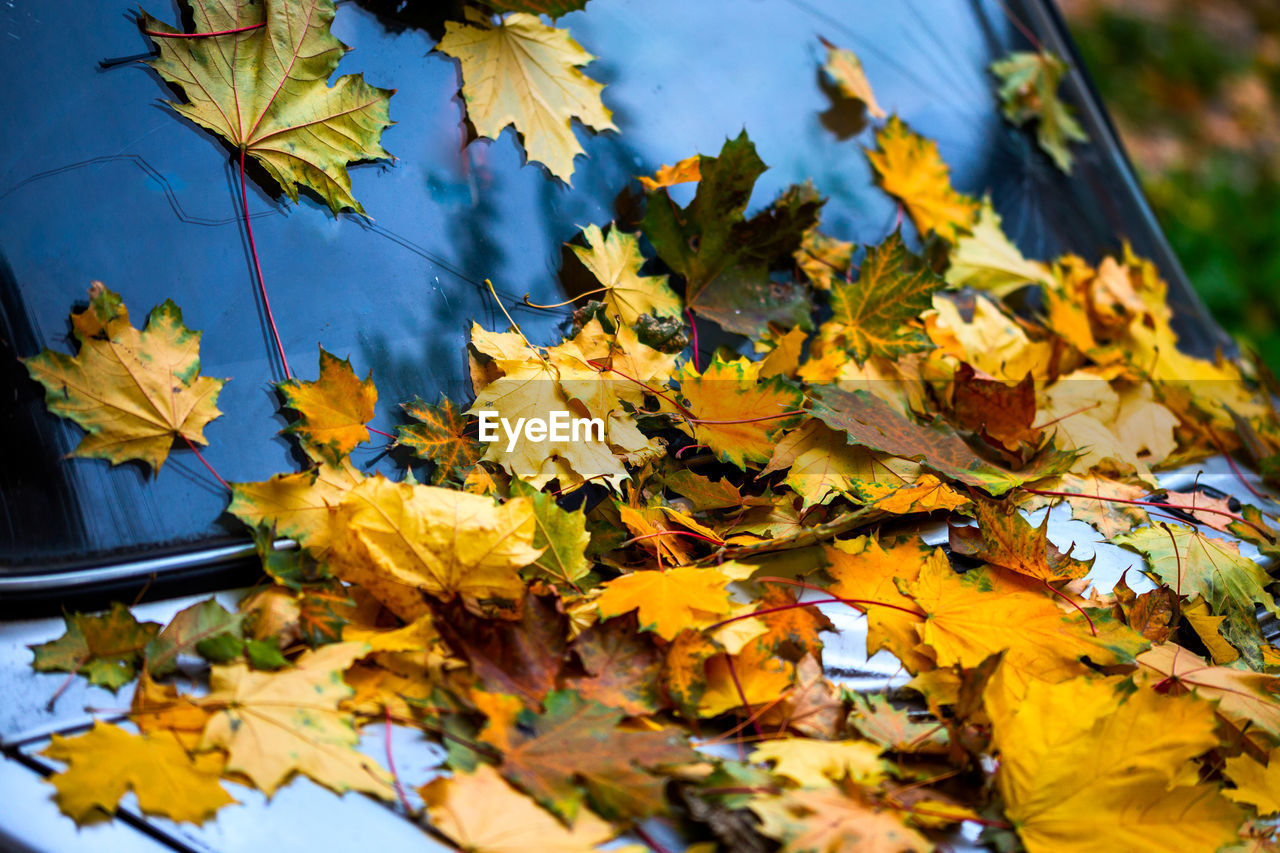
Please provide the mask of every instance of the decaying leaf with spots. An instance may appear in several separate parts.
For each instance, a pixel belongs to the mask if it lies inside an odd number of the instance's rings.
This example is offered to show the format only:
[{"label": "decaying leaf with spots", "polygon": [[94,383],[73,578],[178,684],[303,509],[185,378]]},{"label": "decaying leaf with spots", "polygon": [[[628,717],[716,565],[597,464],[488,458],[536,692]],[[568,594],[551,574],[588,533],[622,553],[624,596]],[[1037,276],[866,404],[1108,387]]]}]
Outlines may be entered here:
[{"label": "decaying leaf with spots", "polygon": [[51,413],[72,420],[87,432],[71,455],[106,459],[114,465],[131,460],[141,460],[158,473],[175,441],[208,444],[202,430],[221,414],[215,405],[225,380],[201,376],[199,350],[201,334],[184,326],[181,310],[170,300],[153,309],[142,331],[131,326],[128,313],[119,296],[96,282],[90,290],[90,308],[71,317],[80,351],[72,357],[49,349],[23,361],[30,375],[45,387],[45,403]]},{"label": "decaying leaf with spots", "polygon": [[[299,184],[317,193],[335,213],[349,207],[362,214],[362,205],[353,197],[347,167],[351,162],[390,158],[379,142],[382,132],[389,126],[388,103],[393,91],[368,85],[360,73],[340,76],[331,87],[327,82],[348,49],[329,31],[335,12],[333,0],[308,0],[304,3],[246,0],[190,0],[195,33],[237,32],[211,39],[153,36],[159,55],[150,65],[168,82],[182,89],[187,102],[169,104],[175,111],[224,138],[234,148],[256,159],[292,200],[298,201]],[[143,29],[169,35],[180,31],[143,13]]]},{"label": "decaying leaf with spots", "polygon": [[211,712],[201,743],[202,747],[227,750],[226,771],[242,774],[269,796],[296,771],[337,792],[358,790],[389,800],[395,796],[387,773],[372,760],[355,749],[358,738],[351,716],[338,710],[339,704],[354,692],[342,679],[343,670],[370,650],[365,643],[338,643],[304,653],[292,667],[276,673],[254,672],[243,663],[215,666],[210,679],[211,692],[199,702]]}]

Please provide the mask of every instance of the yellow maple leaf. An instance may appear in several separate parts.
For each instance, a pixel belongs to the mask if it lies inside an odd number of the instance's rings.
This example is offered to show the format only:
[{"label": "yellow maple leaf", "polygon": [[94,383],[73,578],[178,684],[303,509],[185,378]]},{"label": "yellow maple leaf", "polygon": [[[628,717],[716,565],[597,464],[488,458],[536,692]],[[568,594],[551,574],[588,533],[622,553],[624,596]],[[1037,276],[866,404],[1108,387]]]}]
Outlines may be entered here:
[{"label": "yellow maple leaf", "polygon": [[969,286],[1003,297],[1029,284],[1043,284],[1049,287],[1055,286],[1056,281],[1049,267],[1041,262],[1028,260],[1008,238],[1001,227],[1001,217],[995,211],[988,195],[983,201],[971,234],[960,236],[950,256],[950,264],[945,275],[946,281],[956,287]]},{"label": "yellow maple leaf", "polygon": [[861,603],[855,606],[867,613],[867,655],[886,647],[900,660],[908,671],[915,673],[933,667],[933,661],[917,649],[919,643],[918,628],[923,619],[915,603],[899,591],[898,583],[915,582],[925,564],[932,562],[947,566],[947,557],[939,550],[932,550],[915,538],[890,543],[887,548],[873,535],[837,541],[824,549],[829,565],[827,570],[835,582],[828,588],[834,596],[879,604]]},{"label": "yellow maple leaf", "polygon": [[364,475],[347,460],[338,465],[325,463],[312,470],[275,476],[266,481],[232,484],[232,499],[227,511],[255,529],[263,525],[273,526],[278,535],[292,538],[319,556],[326,552],[330,544],[331,510],[340,504],[346,492],[364,479]]},{"label": "yellow maple leaf", "polygon": [[697,441],[706,444],[724,461],[745,469],[748,462],[767,463],[774,449],[774,436],[779,430],[797,423],[803,395],[798,390],[784,384],[778,376],[764,381],[756,381],[751,363],[744,360],[727,362],[717,357],[700,373],[688,363],[675,375],[680,382],[680,393],[687,401],[693,420],[679,420],[677,425]]},{"label": "yellow maple leaf", "polygon": [[[749,644],[736,655],[717,655],[708,659],[705,666],[706,688],[701,698],[698,712],[706,718],[732,711],[739,713],[750,713],[759,706],[774,703],[790,689],[795,677],[795,666],[775,655],[771,647],[761,641]],[[743,696],[747,701],[744,709]]]},{"label": "yellow maple leaf", "polygon": [[590,225],[582,231],[587,247],[570,244],[570,248],[606,291],[601,298],[610,316],[621,317],[621,326],[630,327],[644,314],[663,316],[679,315],[681,308],[680,299],[670,287],[666,275],[642,275],[638,272],[645,261],[635,235],[621,231],[615,224],[605,236],[597,225]]},{"label": "yellow maple leaf", "polygon": [[53,734],[50,745],[40,754],[68,764],[67,769],[52,776],[50,780],[57,790],[56,799],[61,810],[81,825],[114,812],[122,796],[132,789],[142,813],[198,824],[212,818],[221,807],[237,802],[218,783],[225,759],[221,753],[190,754],[173,733],[163,731],[136,735],[108,723],[97,721],[89,732],[71,737]]},{"label": "yellow maple leaf", "polygon": [[1002,763],[995,779],[1005,802],[1005,811],[1030,853],[1108,850],[1214,850],[1234,839],[1243,817],[1240,809],[1222,797],[1216,784],[1180,785],[1184,769],[1192,758],[1218,745],[1212,705],[1188,696],[1167,696],[1141,686],[1136,691],[1120,679],[1075,678],[1056,684],[1030,683],[1021,701],[1010,705],[1002,693],[988,690],[987,705]]},{"label": "yellow maple leaf", "polygon": [[905,592],[927,616],[917,628],[921,641],[930,648],[939,666],[976,667],[991,655],[1004,651],[1003,664],[1007,685],[1015,695],[1033,680],[1055,682],[1091,671],[1081,659],[1087,657],[1095,666],[1131,662],[1132,656],[1148,646],[1144,637],[1122,624],[1108,611],[1098,609],[1091,612],[1092,628],[1081,612],[1064,608],[1059,599],[1033,582],[991,567],[978,568],[961,575],[952,570],[946,560],[927,562],[915,582],[902,584]]},{"label": "yellow maple leaf", "polygon": [[761,475],[783,470],[787,472],[784,480],[802,499],[806,507],[827,502],[841,493],[852,491],[856,483],[876,476],[876,466],[870,451],[848,443],[844,435],[827,427],[816,419],[807,421],[799,428],[785,434],[775,445],[768,463]]},{"label": "yellow maple leaf", "polygon": [[659,389],[670,379],[678,357],[657,350],[641,342],[633,326],[623,325],[612,335],[607,334],[597,318],[592,317],[571,341],[588,364],[603,372],[602,380],[608,379],[617,398],[638,408],[642,406],[650,388]]},{"label": "yellow maple leaf", "polygon": [[885,778],[885,766],[879,757],[881,748],[870,742],[861,740],[828,741],[811,738],[784,737],[765,742],[754,749],[749,757],[752,762],[772,761],[774,773],[807,788],[824,788],[847,777],[862,785],[876,785]]},{"label": "yellow maple leaf", "polygon": [[1204,698],[1217,701],[1217,710],[1220,716],[1242,731],[1248,730],[1265,732],[1270,739],[1280,742],[1280,700],[1276,697],[1277,679],[1273,676],[1238,668],[1212,665],[1194,653],[1173,643],[1162,643],[1137,657],[1139,666],[1160,676],[1168,688],[1174,691],[1192,691]]},{"label": "yellow maple leaf", "polygon": [[823,69],[834,82],[843,96],[861,101],[865,106],[867,114],[875,118],[882,119],[887,115],[878,103],[859,58],[851,51],[840,48],[820,37],[820,41],[827,50],[827,56]]},{"label": "yellow maple leaf", "polygon": [[595,58],[572,39],[568,30],[543,25],[535,15],[514,12],[492,27],[445,21],[445,35],[435,49],[459,59],[468,117],[479,135],[496,139],[509,123],[523,136],[528,160],[542,162],[552,174],[569,183],[574,170],[574,156],[583,152],[570,124],[572,117],[598,131],[617,129],[599,97],[604,85],[587,77],[579,68]]},{"label": "yellow maple leaf", "polygon": [[970,230],[974,224],[979,206],[977,201],[954,190],[950,184],[949,168],[939,155],[936,143],[913,132],[895,114],[875,135],[880,150],[866,152],[885,191],[902,201],[921,236],[932,230],[948,241],[955,243],[960,232]]},{"label": "yellow maple leaf", "polygon": [[528,797],[514,789],[489,765],[479,764],[473,772],[434,780],[420,790],[432,826],[468,853],[526,853],[534,848],[541,853],[589,853],[616,834],[611,825],[585,810],[581,811],[572,825],[568,827]]},{"label": "yellow maple leaf", "polygon": [[834,282],[847,280],[854,252],[856,248],[855,244],[825,235],[814,227],[805,232],[800,246],[795,252],[793,256],[798,266],[814,287],[821,290],[830,290]]},{"label": "yellow maple leaf", "polygon": [[287,380],[276,385],[284,397],[286,406],[298,412],[300,418],[283,431],[298,437],[309,456],[337,465],[357,446],[370,438],[365,424],[374,417],[377,392],[370,375],[360,381],[347,359],[339,359],[320,347],[319,376],[316,381]]},{"label": "yellow maple leaf", "polygon": [[143,331],[133,327],[121,298],[96,281],[90,290],[90,308],[71,317],[80,349],[75,357],[49,350],[23,360],[31,377],[46,387],[45,403],[51,413],[77,422],[87,433],[70,455],[105,459],[114,464],[136,459],[147,463],[157,474],[176,439],[207,445],[202,429],[220,414],[215,402],[226,380],[200,376],[200,333],[184,326],[181,310],[170,299],[153,309]]},{"label": "yellow maple leaf", "polygon": [[1260,817],[1280,813],[1280,750],[1272,751],[1265,766],[1247,755],[1226,758],[1224,773],[1236,786],[1223,792],[1226,797],[1236,802],[1255,806]]},{"label": "yellow maple leaf", "polygon": [[664,571],[644,570],[630,573],[607,582],[597,603],[602,617],[607,618],[636,610],[641,629],[653,631],[665,639],[672,640],[686,627],[705,627],[718,621],[730,610],[729,595],[726,589],[729,579],[715,568],[680,567]]},{"label": "yellow maple leaf", "polygon": [[212,712],[203,735],[202,748],[224,748],[228,754],[226,771],[242,774],[269,796],[296,771],[338,793],[356,789],[390,800],[396,796],[387,774],[371,759],[354,749],[359,739],[350,714],[339,711],[338,705],[354,693],[343,680],[343,671],[370,650],[365,643],[334,643],[303,654],[293,667],[272,673],[251,670],[245,662],[214,666],[210,678],[210,693],[198,703]]},{"label": "yellow maple leaf", "polygon": [[497,599],[515,602],[522,597],[525,586],[517,571],[537,559],[543,551],[531,545],[537,528],[532,505],[527,498],[515,498],[499,506],[489,497],[424,485],[392,482],[380,475],[363,481],[348,493],[336,516],[334,548],[348,564],[362,561],[391,581],[424,591],[445,601],[459,594],[473,600]]},{"label": "yellow maple leaf", "polygon": [[863,495],[874,501],[873,505],[878,509],[895,514],[906,514],[939,511],[951,511],[971,503],[969,499],[931,474],[924,473],[915,482],[895,487],[881,483],[866,484],[860,488]]}]

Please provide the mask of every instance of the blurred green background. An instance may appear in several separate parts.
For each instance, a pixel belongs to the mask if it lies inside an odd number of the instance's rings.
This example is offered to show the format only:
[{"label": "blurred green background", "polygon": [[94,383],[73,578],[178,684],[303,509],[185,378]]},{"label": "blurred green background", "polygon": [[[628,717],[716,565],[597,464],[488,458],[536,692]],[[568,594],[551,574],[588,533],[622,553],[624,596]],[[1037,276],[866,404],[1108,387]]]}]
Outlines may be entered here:
[{"label": "blurred green background", "polygon": [[1084,60],[1114,118],[1159,219],[1188,274],[1217,320],[1244,345],[1257,351],[1275,372],[1280,368],[1280,0],[1059,0]]}]

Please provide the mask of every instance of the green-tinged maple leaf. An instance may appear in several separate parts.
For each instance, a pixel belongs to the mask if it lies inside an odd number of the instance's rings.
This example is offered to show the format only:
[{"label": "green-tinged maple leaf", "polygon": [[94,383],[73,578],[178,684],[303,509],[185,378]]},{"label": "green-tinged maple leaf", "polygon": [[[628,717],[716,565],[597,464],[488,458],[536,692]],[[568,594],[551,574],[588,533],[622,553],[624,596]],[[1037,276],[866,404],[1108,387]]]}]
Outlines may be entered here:
[{"label": "green-tinged maple leaf", "polygon": [[139,623],[125,605],[115,601],[108,613],[100,615],[73,613],[65,615],[66,633],[58,639],[29,647],[34,651],[33,669],[40,672],[58,671],[82,674],[93,684],[116,690],[133,679],[146,649],[162,626],[153,622]]},{"label": "green-tinged maple leaf", "polygon": [[338,705],[354,692],[341,677],[346,668],[370,649],[365,643],[338,643],[303,653],[294,667],[271,673],[251,671],[245,663],[216,665],[210,678],[210,693],[198,702],[211,713],[201,741],[202,748],[218,748],[227,750],[227,771],[241,774],[269,796],[296,771],[337,792],[359,790],[390,800],[396,796],[386,773],[373,761],[354,748],[359,739],[350,714],[340,711]]},{"label": "green-tinged maple leaf", "polygon": [[854,282],[832,282],[831,303],[834,317],[822,326],[819,336],[847,350],[860,362],[873,355],[891,358],[932,348],[932,343],[921,328],[911,324],[932,307],[932,294],[946,284],[907,248],[896,231],[879,245],[870,247]]},{"label": "green-tinged maple leaf", "polygon": [[744,214],[756,181],[766,168],[744,130],[737,138],[726,141],[718,157],[700,156],[698,189],[688,207],[678,208],[663,187],[648,192],[642,229],[664,262],[686,279],[685,305],[717,322],[727,330],[759,337],[771,322],[786,327],[809,325],[810,305],[806,290],[793,284],[770,281],[769,268],[780,261],[790,261],[808,229],[815,225],[822,201],[810,186],[795,187],[748,221]]},{"label": "green-tinged maple leaf", "polygon": [[717,509],[735,508],[743,505],[743,497],[739,488],[727,479],[713,481],[706,477],[685,469],[678,469],[665,476],[664,483],[666,487],[689,500],[693,511],[698,512]]},{"label": "green-tinged maple leaf", "polygon": [[313,648],[343,640],[343,627],[349,622],[343,612],[355,604],[340,584],[332,584],[327,588],[307,588],[298,595],[298,629],[303,640]]},{"label": "green-tinged maple leaf", "polygon": [[978,522],[978,527],[951,527],[949,545],[955,553],[996,565],[1038,580],[1054,582],[1083,577],[1090,569],[1094,559],[1083,561],[1070,557],[1071,548],[1064,554],[1048,540],[1048,512],[1039,527],[1032,527],[1012,503],[977,499],[972,502],[972,510]]},{"label": "green-tinged maple leaf", "polygon": [[679,315],[681,308],[680,299],[669,286],[665,275],[642,276],[638,271],[645,261],[635,235],[623,232],[614,225],[606,236],[597,225],[590,225],[582,231],[587,247],[570,244],[570,248],[587,269],[594,275],[605,291],[602,297],[609,318],[619,317],[624,326],[634,326],[642,315],[668,316]]},{"label": "green-tinged maple leaf", "polygon": [[1037,123],[1037,142],[1063,172],[1070,174],[1073,163],[1070,142],[1088,142],[1088,137],[1074,117],[1074,111],[1060,99],[1058,88],[1068,68],[1063,59],[1051,52],[1042,50],[1037,52],[1015,52],[991,64],[991,70],[1000,81],[999,95],[1005,118],[1019,127],[1034,119]]},{"label": "green-tinged maple leaf", "polygon": [[1137,529],[1117,537],[1111,541],[1143,554],[1159,580],[1183,596],[1201,595],[1213,614],[1227,617],[1221,628],[1222,634],[1254,667],[1261,664],[1263,642],[1256,615],[1256,605],[1261,605],[1273,614],[1280,615],[1280,607],[1266,588],[1271,579],[1260,565],[1241,554],[1235,542],[1206,536],[1191,526],[1162,524]]},{"label": "green-tinged maple leaf", "polygon": [[207,445],[202,429],[221,414],[215,404],[225,380],[200,376],[200,333],[184,326],[181,310],[170,300],[153,309],[143,330],[134,329],[120,297],[96,282],[90,290],[90,308],[71,317],[79,345],[78,355],[70,356],[50,350],[23,360],[31,377],[45,386],[45,403],[51,413],[74,421],[87,432],[71,455],[107,459],[113,464],[135,459],[147,463],[157,474],[176,439]]},{"label": "green-tinged maple leaf", "polygon": [[1051,287],[1055,286],[1053,275],[1048,266],[1040,262],[1026,259],[1003,231],[1000,218],[987,195],[983,201],[971,233],[959,237],[950,255],[950,264],[945,274],[946,282],[957,287],[967,286],[986,291],[1002,297],[1029,284],[1041,283]]},{"label": "green-tinged maple leaf", "polygon": [[147,669],[152,675],[159,676],[175,671],[178,655],[198,655],[211,662],[225,662],[240,656],[243,650],[242,614],[232,614],[214,599],[210,598],[180,611],[146,647],[145,654]]},{"label": "green-tinged maple leaf", "polygon": [[467,116],[480,136],[496,139],[509,124],[522,135],[528,160],[542,162],[553,175],[569,183],[574,170],[574,157],[583,151],[570,125],[573,118],[596,131],[617,130],[600,96],[605,85],[589,78],[580,69],[595,58],[572,39],[568,30],[543,25],[536,16],[517,12],[490,26],[480,15],[473,25],[448,20],[436,50],[460,60],[463,97],[467,106]]},{"label": "green-tinged maple leaf", "polygon": [[[334,15],[334,0],[188,0],[196,32],[219,32],[266,24],[256,29],[208,38],[153,38],[160,55],[150,63],[165,80],[181,88],[188,102],[170,104],[177,112],[221,136],[236,149],[256,159],[292,200],[297,201],[299,184],[316,192],[335,213],[349,207],[363,214],[363,207],[352,195],[347,166],[350,162],[390,158],[378,140],[389,125],[388,102],[394,91],[369,86],[360,74],[343,75],[331,86],[327,83],[348,48],[329,32]],[[144,13],[143,29],[174,34],[176,29]]]},{"label": "green-tinged maple leaf", "polygon": [[418,457],[433,462],[432,484],[439,485],[447,481],[462,482],[484,453],[484,446],[467,433],[467,419],[448,397],[442,394],[438,403],[429,405],[419,398],[401,405],[405,413],[418,422],[397,427],[397,444],[409,448]]},{"label": "green-tinged maple leaf", "polygon": [[1020,484],[1062,472],[1073,458],[1071,454],[1046,453],[1018,473],[1002,469],[976,455],[953,429],[939,419],[925,427],[910,420],[879,399],[864,391],[848,392],[832,388],[823,388],[815,401],[813,415],[827,425],[846,434],[849,443],[860,445],[900,458],[916,460],[924,467],[945,478],[984,489],[995,497],[1001,495]]},{"label": "green-tinged maple leaf", "polygon": [[568,822],[574,821],[584,801],[589,801],[594,810],[609,818],[635,818],[653,814],[662,807],[664,779],[647,771],[651,768],[691,763],[700,760],[681,733],[674,730],[656,731],[628,731],[617,728],[625,713],[564,690],[547,694],[544,714],[522,711],[507,738],[509,745],[499,769],[507,779]]},{"label": "green-tinged maple leaf", "polygon": [[368,440],[369,434],[365,424],[374,417],[377,392],[370,374],[363,380],[358,379],[348,359],[340,359],[320,348],[318,380],[312,381],[290,379],[277,384],[287,407],[298,412],[299,418],[283,431],[296,436],[311,457],[337,465],[358,445]]},{"label": "green-tinged maple leaf", "polygon": [[554,496],[540,491],[522,480],[512,480],[512,496],[526,498],[531,502],[536,526],[532,544],[534,549],[545,549],[526,571],[542,575],[558,585],[573,587],[591,571],[591,565],[585,555],[591,538],[586,529],[586,519],[584,513],[566,511],[558,506]]}]

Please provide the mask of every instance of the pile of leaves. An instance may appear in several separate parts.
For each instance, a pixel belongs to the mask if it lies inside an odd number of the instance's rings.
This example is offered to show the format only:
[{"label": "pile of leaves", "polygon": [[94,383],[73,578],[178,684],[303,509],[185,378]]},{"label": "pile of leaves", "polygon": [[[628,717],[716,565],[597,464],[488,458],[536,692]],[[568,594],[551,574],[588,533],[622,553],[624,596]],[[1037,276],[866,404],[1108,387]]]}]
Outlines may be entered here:
[{"label": "pile of leaves", "polygon": [[[473,325],[469,347],[474,400],[406,401],[396,443],[425,461],[430,482],[365,473],[351,462],[378,404],[373,380],[321,349],[318,378],[277,385],[307,467],[230,488],[228,510],[258,541],[265,578],[230,611],[211,598],[160,624],[138,623],[123,604],[102,615],[68,614],[64,636],[34,647],[36,670],[70,672],[113,690],[135,681],[127,729],[102,721],[84,735],[55,738],[44,754],[67,765],[52,778],[60,808],[80,823],[112,811],[130,789],[143,812],[201,823],[232,802],[237,785],[272,793],[295,776],[396,803],[430,832],[465,850],[590,850],[622,834],[649,843],[655,819],[705,850],[930,850],[970,821],[992,847],[1037,850],[1267,848],[1280,806],[1280,652],[1261,632],[1258,613],[1279,614],[1269,574],[1239,546],[1280,556],[1274,505],[1159,491],[1155,472],[1234,452],[1272,479],[1280,472],[1280,431],[1269,377],[1231,359],[1201,360],[1179,352],[1158,270],[1127,250],[1096,265],[1071,255],[1044,262],[1022,257],[990,203],[955,190],[934,143],[887,115],[866,151],[879,182],[922,238],[916,254],[898,229],[875,246],[858,247],[822,231],[818,189],[796,185],[750,216],[747,201],[764,166],[746,134],[643,179],[646,212],[638,231],[590,226],[571,247],[601,287],[552,343]],[[136,329],[118,295],[98,284],[72,320],[79,351],[27,359],[53,410],[87,431],[76,455],[162,466],[174,442],[199,446],[223,381],[200,375],[199,339],[168,301]],[[528,151],[558,175],[573,167],[558,128],[520,115],[548,105],[509,81],[519,38],[565,52],[569,36],[523,11],[451,24],[440,50],[460,58],[469,116],[481,133],[497,132],[514,111]],[[1023,513],[1062,502],[1106,539],[1133,550],[1154,590],[1089,589],[1090,562],[1058,549]],[[867,621],[867,652],[891,651],[912,679],[888,693],[851,693],[823,674],[823,641],[831,608],[850,608]],[[430,779],[402,778],[356,747],[368,724],[411,726],[443,747],[443,768]],[[599,418],[605,432],[594,441],[478,441],[478,412],[518,418]],[[874,116],[882,112],[855,57],[832,46],[825,69]],[[743,337],[704,362],[693,346],[699,322]],[[924,545],[916,522],[947,519],[949,547]],[[559,66],[599,103],[575,53]],[[285,175],[321,192],[326,179],[305,169]],[[675,183],[697,183],[686,206],[668,194]],[[272,23],[234,38],[270,38]]]}]

